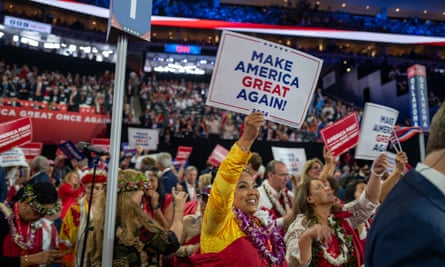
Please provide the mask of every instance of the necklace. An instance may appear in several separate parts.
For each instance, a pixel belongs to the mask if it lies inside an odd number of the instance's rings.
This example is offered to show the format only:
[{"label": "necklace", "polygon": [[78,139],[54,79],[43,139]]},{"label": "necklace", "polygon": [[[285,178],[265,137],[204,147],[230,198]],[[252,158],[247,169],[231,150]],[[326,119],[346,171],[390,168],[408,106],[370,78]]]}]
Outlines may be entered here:
[{"label": "necklace", "polygon": [[[336,236],[340,250],[339,255],[335,257],[330,253],[328,251],[328,246],[317,241],[315,246],[312,246],[316,248],[313,255],[319,255],[323,257],[327,262],[334,266],[340,266],[342,265],[347,266],[355,264],[353,257],[354,249],[351,235],[345,235],[345,231],[341,225],[341,217],[336,218],[331,214],[328,218],[328,224],[333,230],[335,236]],[[349,255],[353,255],[350,258]]]},{"label": "necklace", "polygon": [[277,193],[282,196],[283,196],[284,201],[284,208],[283,206],[276,198],[272,197],[272,189],[268,182],[266,180],[263,184],[263,187],[268,198],[271,202],[273,206],[273,207],[281,216],[285,216],[286,215],[286,211],[290,209],[289,203],[289,199],[286,192],[283,190],[280,192]]},{"label": "necklace", "polygon": [[[33,247],[35,236],[36,229],[28,224],[27,234],[27,238],[25,239],[23,235],[26,234],[22,232],[22,231],[19,212],[18,209],[18,203],[14,203],[14,214],[12,217],[12,215],[8,217],[8,223],[10,227],[12,240],[23,250],[26,250],[33,249]],[[13,218],[14,217],[15,217],[16,225],[14,223]]]},{"label": "necklace", "polygon": [[236,220],[241,230],[246,234],[249,239],[258,250],[261,255],[271,263],[280,265],[284,260],[285,253],[284,250],[284,242],[282,234],[280,228],[276,224],[274,220],[270,219],[268,224],[264,224],[264,222],[253,216],[251,217],[244,212],[234,207],[232,209]]}]

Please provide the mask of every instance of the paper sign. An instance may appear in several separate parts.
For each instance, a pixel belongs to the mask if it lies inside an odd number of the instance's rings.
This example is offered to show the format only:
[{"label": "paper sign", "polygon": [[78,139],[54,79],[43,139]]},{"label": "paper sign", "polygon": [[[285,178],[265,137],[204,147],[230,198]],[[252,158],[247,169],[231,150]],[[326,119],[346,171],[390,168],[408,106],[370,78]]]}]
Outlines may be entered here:
[{"label": "paper sign", "polygon": [[128,134],[129,146],[135,148],[139,146],[146,150],[157,150],[157,148],[159,141],[159,130],[157,129],[151,129],[135,128],[129,127],[128,130]]},{"label": "paper sign", "polygon": [[92,138],[91,141],[91,145],[98,148],[103,151],[110,152],[110,139],[108,138]]},{"label": "paper sign", "polygon": [[397,120],[398,114],[397,110],[384,106],[371,103],[366,103],[362,121],[359,142],[357,146],[355,158],[360,159],[373,160],[378,157],[381,153],[385,152],[387,148],[389,140],[393,132],[393,128]]},{"label": "paper sign", "polygon": [[219,145],[216,145],[214,149],[210,155],[208,159],[208,162],[212,165],[216,167],[218,167],[224,159],[228,153],[229,151],[225,148],[222,146],[218,144]]},{"label": "paper sign", "polygon": [[38,142],[32,142],[20,146],[20,147],[23,151],[27,160],[32,160],[34,157],[42,154],[43,144],[44,143]]},{"label": "paper sign", "polygon": [[332,152],[334,157],[336,157],[344,153],[357,145],[359,138],[359,132],[360,130],[356,112],[351,114],[336,122],[335,123],[324,128],[320,131],[323,141],[327,148]]},{"label": "paper sign", "polygon": [[25,155],[21,148],[16,147],[4,152],[0,154],[0,167],[4,167],[19,166],[29,167],[28,163],[26,161]]},{"label": "paper sign", "polygon": [[0,153],[8,150],[16,146],[28,143],[32,141],[32,128],[31,119],[28,117],[15,120],[6,122],[0,124]]},{"label": "paper sign", "polygon": [[300,175],[300,172],[307,159],[306,156],[305,150],[302,148],[294,148],[276,147],[272,147],[272,151],[273,157],[276,160],[284,162],[287,167],[290,174],[296,175]]},{"label": "paper sign", "polygon": [[67,141],[58,145],[59,149],[63,152],[63,154],[67,156],[68,159],[74,159],[78,161],[79,161],[83,160],[86,156],[80,151],[77,148],[71,141]]},{"label": "paper sign", "polygon": [[179,146],[177,152],[175,161],[179,162],[186,161],[189,157],[192,151],[192,147],[188,146]]},{"label": "paper sign", "polygon": [[267,120],[298,128],[303,123],[315,89],[322,65],[322,60],[294,49],[257,38],[236,33],[224,31],[222,35],[212,78],[209,89],[209,95],[206,104],[212,106],[245,114],[255,111],[260,111],[264,113]]}]

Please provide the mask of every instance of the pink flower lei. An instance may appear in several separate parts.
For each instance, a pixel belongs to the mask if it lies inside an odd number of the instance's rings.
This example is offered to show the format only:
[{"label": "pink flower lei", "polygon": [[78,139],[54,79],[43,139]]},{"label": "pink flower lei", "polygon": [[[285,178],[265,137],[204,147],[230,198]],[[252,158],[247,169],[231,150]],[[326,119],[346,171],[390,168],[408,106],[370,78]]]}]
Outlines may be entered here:
[{"label": "pink flower lei", "polygon": [[[257,225],[251,217],[244,212],[234,207],[232,209],[236,220],[239,226],[256,248],[260,251],[260,255],[264,255],[264,256],[270,263],[279,265],[283,263],[285,254],[284,246],[284,240],[279,227],[277,226],[275,221],[273,221],[267,225],[263,225],[263,222],[259,220],[261,225]],[[272,247],[270,251],[267,247],[267,244],[270,240]]]}]

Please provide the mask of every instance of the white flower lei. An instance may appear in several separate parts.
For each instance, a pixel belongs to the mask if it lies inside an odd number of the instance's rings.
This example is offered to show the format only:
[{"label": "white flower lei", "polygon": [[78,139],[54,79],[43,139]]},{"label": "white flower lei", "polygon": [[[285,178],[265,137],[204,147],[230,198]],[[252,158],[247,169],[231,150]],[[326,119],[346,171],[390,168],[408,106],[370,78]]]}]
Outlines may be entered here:
[{"label": "white flower lei", "polygon": [[272,191],[272,189],[268,182],[267,181],[263,183],[263,187],[268,198],[271,202],[273,206],[273,208],[275,208],[281,216],[285,216],[286,215],[286,211],[290,209],[288,196],[284,190],[282,191],[284,192],[278,192],[279,195],[283,194],[284,198],[284,208],[283,210],[283,205],[275,198],[272,195],[271,189]]},{"label": "white flower lei", "polygon": [[331,228],[334,229],[334,233],[337,237],[339,240],[341,244],[341,250],[339,255],[335,258],[327,251],[327,246],[322,245],[321,248],[323,253],[323,257],[331,264],[335,266],[339,266],[347,262],[348,258],[348,248],[346,244],[346,241],[344,237],[343,231],[336,229],[342,227],[335,227],[336,222],[334,221],[333,216],[334,215],[330,215],[328,218],[328,222]]}]

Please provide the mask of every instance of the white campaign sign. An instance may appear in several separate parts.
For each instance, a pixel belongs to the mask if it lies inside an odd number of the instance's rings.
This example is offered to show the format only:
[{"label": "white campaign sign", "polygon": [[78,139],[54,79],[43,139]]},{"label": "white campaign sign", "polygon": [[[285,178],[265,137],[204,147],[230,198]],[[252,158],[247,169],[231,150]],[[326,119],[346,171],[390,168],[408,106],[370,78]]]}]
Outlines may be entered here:
[{"label": "white campaign sign", "polygon": [[399,113],[397,110],[384,106],[371,103],[366,103],[363,118],[361,124],[360,136],[356,151],[355,158],[360,159],[373,160],[378,157],[381,153],[385,152],[387,148],[388,142],[393,132],[393,129]]},{"label": "white campaign sign", "polygon": [[135,128],[129,127],[128,130],[128,139],[129,147],[135,148],[139,146],[146,150],[157,150],[157,148],[159,141],[159,130],[157,129],[151,129]]},{"label": "white campaign sign", "polygon": [[278,44],[257,38],[232,32],[224,31],[222,35],[206,104],[212,106],[245,114],[249,114],[253,111],[260,111],[264,113],[267,120],[294,127],[299,128],[304,121],[322,66],[322,60],[297,50]]},{"label": "white campaign sign", "polygon": [[280,161],[284,162],[286,165],[290,174],[296,175],[300,175],[300,172],[307,159],[306,156],[305,150],[302,148],[294,148],[276,147],[272,147],[273,158]]}]

